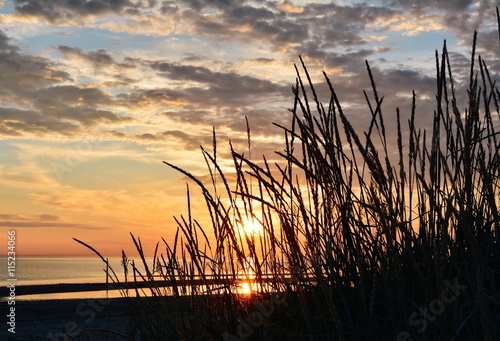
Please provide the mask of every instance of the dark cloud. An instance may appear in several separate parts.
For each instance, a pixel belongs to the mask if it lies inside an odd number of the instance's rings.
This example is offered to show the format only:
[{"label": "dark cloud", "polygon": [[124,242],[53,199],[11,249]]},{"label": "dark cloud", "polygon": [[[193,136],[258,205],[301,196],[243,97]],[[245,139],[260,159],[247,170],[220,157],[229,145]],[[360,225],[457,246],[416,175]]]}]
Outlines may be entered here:
[{"label": "dark cloud", "polygon": [[233,119],[228,120],[227,126],[233,131],[246,133],[247,129],[245,117],[247,117],[251,131],[251,135],[256,136],[270,137],[278,135],[281,135],[282,131],[273,125],[273,123],[283,126],[288,126],[292,114],[285,108],[278,108],[274,110],[249,108],[243,108],[245,109],[228,110],[224,110],[223,114]]},{"label": "dark cloud", "polygon": [[459,11],[467,9],[467,8],[476,1],[472,0],[384,0],[384,4],[385,3],[391,6],[400,6],[405,8],[424,9],[443,9],[448,10]]},{"label": "dark cloud", "polygon": [[119,13],[134,6],[132,2],[128,0],[55,0],[49,1],[27,0],[14,0],[16,10],[18,14],[22,15],[43,17],[50,22],[66,22],[81,16],[94,16],[112,13]]},{"label": "dark cloud", "polygon": [[66,133],[75,133],[76,125],[66,122],[62,122],[55,117],[45,116],[34,108],[24,109],[19,107],[31,102],[31,95],[36,91],[64,81],[70,80],[69,74],[57,68],[55,64],[44,58],[30,55],[21,54],[18,47],[11,45],[7,36],[0,30],[0,75],[0,99],[2,103],[0,110],[0,134],[10,136],[22,136],[25,132],[41,134],[57,131],[62,131]]},{"label": "dark cloud", "polygon": [[8,135],[21,136],[26,133],[44,135],[50,133],[58,133],[64,135],[75,135],[83,128],[94,127],[101,123],[121,123],[134,121],[130,118],[121,116],[107,110],[96,107],[110,102],[110,98],[100,90],[91,88],[82,88],[75,86],[55,86],[27,91],[17,97],[25,96],[24,102],[29,101],[34,110],[24,110],[13,108],[0,107],[0,131]]},{"label": "dark cloud", "polygon": [[148,90],[142,89],[131,90],[129,93],[122,93],[116,96],[117,104],[128,107],[141,107],[157,105],[162,105],[183,106],[188,104],[187,101],[188,94],[183,91],[165,88],[157,88]]},{"label": "dark cloud", "polygon": [[200,124],[210,125],[214,126],[215,124],[212,113],[207,110],[185,109],[187,110],[167,111],[162,112],[162,115],[171,119],[178,122],[185,123],[192,123],[197,122]]},{"label": "dark cloud", "polygon": [[271,63],[275,61],[275,59],[269,58],[264,58],[260,57],[262,58],[251,59],[250,61],[251,61],[263,64]]},{"label": "dark cloud", "polygon": [[19,49],[18,47],[10,45],[9,41],[9,37],[2,31],[0,29],[0,51],[2,51],[2,55],[9,55],[16,54]]},{"label": "dark cloud", "polygon": [[[168,144],[170,149],[175,148],[180,151],[193,150],[199,149],[200,147],[209,148],[213,145],[213,138],[212,134],[205,134],[187,133],[183,131],[175,130],[162,131],[164,132],[148,133],[133,136],[127,135],[126,139],[138,141],[149,144]],[[216,122],[214,126],[216,133],[216,138],[224,150],[228,147],[226,143],[230,140],[232,144],[235,148],[245,150],[247,147],[247,141],[246,125],[244,116],[242,115],[236,118],[236,114],[230,127],[220,122]],[[275,144],[266,143],[259,145],[258,150],[258,155],[260,155],[265,151],[268,155],[273,154],[278,146]],[[234,134],[230,136],[221,133],[224,127],[235,128],[238,130],[230,130],[233,132],[242,132],[239,134]],[[266,133],[262,134],[254,124],[257,120],[252,120],[252,129],[256,128],[255,140],[257,141],[259,136],[266,136]],[[273,127],[269,121],[266,127],[266,131]],[[275,128],[274,134],[279,133],[279,129]],[[253,146],[257,146],[256,142]]]},{"label": "dark cloud", "polygon": [[[186,5],[193,9],[197,11],[201,11],[202,9],[210,7],[214,8],[230,8],[235,6],[239,2],[236,0],[180,0],[175,2]],[[242,4],[246,2],[246,0],[240,0],[239,3]],[[172,2],[171,0],[167,2]]]},{"label": "dark cloud", "polygon": [[248,5],[246,6],[240,6],[232,8],[230,12],[228,12],[226,22],[238,23],[248,23],[257,20],[263,22],[276,19],[277,15],[272,11],[266,8],[262,7],[253,7]]},{"label": "dark cloud", "polygon": [[158,71],[163,76],[173,80],[191,81],[208,84],[215,84],[219,87],[238,86],[253,86],[257,89],[264,86],[272,86],[272,83],[268,81],[264,81],[253,77],[240,75],[235,72],[229,72],[225,73],[221,72],[215,72],[205,67],[177,64],[165,62],[155,62],[150,65],[153,70]]},{"label": "dark cloud", "polygon": [[279,14],[266,8],[257,8],[250,6],[242,6],[232,7],[221,12],[218,16],[190,18],[197,32],[202,35],[224,38],[230,40],[238,40],[246,42],[259,41],[266,42],[277,50],[283,49],[289,44],[294,44],[302,41],[308,39],[309,31],[308,32],[309,25],[302,25],[283,14]]},{"label": "dark cloud", "polygon": [[[331,46],[343,45],[350,46],[363,44],[365,41],[362,35],[370,24],[378,22],[384,22],[400,14],[400,11],[384,7],[370,6],[363,4],[358,4],[351,6],[342,6],[332,3],[328,4],[311,4],[305,7],[304,13],[297,19],[301,25],[308,26],[313,41],[320,42],[325,46]],[[372,33],[378,33],[375,31],[372,29]]]},{"label": "dark cloud", "polygon": [[192,53],[184,53],[184,56],[186,57],[182,58],[183,63],[184,62],[188,62],[203,61],[208,59],[207,56],[203,55],[200,55]]},{"label": "dark cloud", "polygon": [[[73,135],[77,134],[82,128],[93,127],[101,123],[116,123],[131,122],[131,118],[121,116],[111,111],[105,107],[113,105],[113,97],[99,89],[73,85],[58,85],[59,83],[71,81],[69,74],[62,70],[53,62],[45,58],[21,53],[17,46],[12,45],[8,37],[0,31],[0,89],[0,99],[2,103],[0,110],[0,135],[23,137],[26,133],[40,135],[52,134]],[[74,49],[63,47],[58,47],[67,53],[78,53],[81,57],[85,57],[95,65],[116,64],[103,49],[86,53],[80,49]]]},{"label": "dark cloud", "polygon": [[343,53],[331,52],[309,45],[308,47],[302,47],[297,52],[298,55],[303,55],[316,60],[316,63],[328,68],[341,68],[345,71],[353,72],[357,74],[359,71],[363,71],[364,61],[369,57],[376,53],[374,50],[361,49],[356,51]]},{"label": "dark cloud", "polygon": [[167,96],[172,99],[172,94],[178,98],[182,97],[192,103],[204,104],[208,103],[214,105],[248,105],[258,100],[264,100],[263,96],[266,96],[265,100],[272,100],[273,97],[288,94],[289,90],[288,85],[282,85],[274,83],[270,81],[244,75],[241,75],[236,72],[215,72],[205,67],[177,64],[166,62],[153,62],[149,65],[162,76],[168,79],[178,81],[200,83],[200,86],[188,86],[181,90],[171,91],[162,91],[158,90],[152,93],[148,93],[149,96]]},{"label": "dark cloud", "polygon": [[[215,44],[219,41],[240,41],[244,43],[258,42],[269,46],[272,50],[284,52],[290,60],[296,60],[299,54],[315,60],[316,64],[331,67],[342,68],[348,72],[358,73],[359,65],[364,65],[364,59],[372,55],[389,51],[389,47],[379,47],[375,49],[363,47],[373,42],[366,40],[368,31],[372,35],[380,32],[371,24],[389,21],[393,18],[401,16],[402,10],[364,4],[358,4],[350,6],[343,6],[333,3],[328,4],[308,3],[300,14],[287,12],[280,9],[278,3],[269,1],[262,1],[258,4],[243,1],[228,8],[224,8],[214,15],[201,17],[186,12],[183,18],[191,23],[198,34],[214,38]],[[345,66],[353,66],[347,71]]]},{"label": "dark cloud", "polygon": [[190,135],[182,131],[176,130],[172,130],[174,131],[166,131],[159,133],[152,134],[150,133],[146,133],[138,135],[136,135],[136,138],[140,140],[153,141],[163,141],[171,139],[186,141],[190,140]]},{"label": "dark cloud", "polygon": [[208,135],[199,135],[185,132],[178,130],[169,130],[167,131],[151,133],[146,133],[134,135],[126,134],[123,137],[127,139],[149,144],[161,143],[164,144],[168,142],[169,148],[174,148],[175,145],[178,145],[177,150],[182,151],[199,149],[200,146],[207,146],[212,144],[212,136]]},{"label": "dark cloud", "polygon": [[71,135],[76,134],[79,130],[78,125],[74,122],[61,121],[59,118],[53,117],[48,117],[37,111],[23,110],[11,108],[0,107],[0,134],[10,136],[20,137],[27,133],[29,134],[42,135],[53,133],[57,133],[65,135]]},{"label": "dark cloud", "polygon": [[49,60],[42,57],[22,54],[17,46],[11,44],[9,39],[4,32],[0,30],[0,73],[3,77],[0,77],[0,94],[8,94],[12,96],[19,92],[21,92],[28,88],[34,88],[46,86],[64,81],[71,80],[69,74],[57,68],[55,64]]},{"label": "dark cloud", "polygon": [[143,15],[146,10],[157,9],[163,15],[167,14],[171,15],[177,13],[179,6],[187,6],[197,12],[208,7],[221,9],[235,7],[231,0],[193,0],[171,1],[146,1],[136,2],[128,0],[50,0],[46,1],[30,0],[14,0],[15,5],[15,9],[18,15],[25,16],[32,16],[41,17],[52,23],[61,24],[66,23],[79,18],[93,16],[103,16],[111,14],[138,16]]},{"label": "dark cloud", "polygon": [[97,68],[116,66],[124,68],[133,68],[134,66],[133,60],[129,59],[125,60],[123,63],[119,63],[114,60],[107,50],[103,49],[98,49],[94,51],[85,52],[82,48],[78,48],[63,46],[56,46],[55,49],[66,56],[70,58],[76,57],[81,59]]},{"label": "dark cloud", "polygon": [[57,105],[63,102],[68,105],[73,105],[81,103],[99,103],[103,105],[109,104],[111,100],[110,96],[100,89],[94,88],[88,88],[72,85],[65,85],[63,86],[56,86],[44,88],[39,90],[34,93],[32,98],[36,99],[38,105],[49,107]]},{"label": "dark cloud", "polygon": [[483,31],[485,21],[495,22],[496,18],[495,7],[499,5],[496,0],[483,0],[479,1],[467,0],[452,0],[448,1],[442,0],[384,0],[385,5],[401,10],[405,17],[410,18],[414,18],[417,22],[428,17],[440,24],[458,39],[460,44],[470,46],[470,38],[474,30]]},{"label": "dark cloud", "polygon": [[227,108],[219,110],[215,112],[204,110],[189,109],[163,112],[162,114],[172,120],[183,123],[216,127],[218,129],[227,128],[231,131],[242,133],[246,133],[247,130],[245,118],[246,116],[251,124],[252,129],[257,135],[266,136],[271,136],[275,135],[277,130],[272,128],[272,123],[277,123],[281,125],[286,125],[290,118],[288,110],[284,108],[274,110],[264,109],[256,109],[251,107],[245,108]]}]

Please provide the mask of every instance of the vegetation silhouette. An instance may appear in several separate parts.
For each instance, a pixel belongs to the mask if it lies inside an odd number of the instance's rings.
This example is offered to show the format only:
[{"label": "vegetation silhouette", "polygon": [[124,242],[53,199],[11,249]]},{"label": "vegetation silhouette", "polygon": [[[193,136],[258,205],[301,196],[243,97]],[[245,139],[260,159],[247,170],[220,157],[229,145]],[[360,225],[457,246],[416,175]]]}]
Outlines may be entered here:
[{"label": "vegetation silhouette", "polygon": [[[271,165],[266,159],[255,161],[231,148],[233,171],[223,171],[217,155],[217,139],[214,131],[212,151],[201,148],[211,179],[208,183],[169,162],[164,163],[188,177],[201,190],[211,221],[210,227],[203,226],[192,215],[189,185],[187,189],[188,213],[176,218],[177,231],[171,244],[164,240],[156,246],[153,264],[148,264],[139,238],[131,236],[146,271],[140,272],[124,253],[124,270],[136,281],[147,281],[148,289],[134,289],[131,300],[141,302],[142,309],[131,314],[130,339],[167,340],[243,340],[382,340],[395,339],[432,340],[497,339],[500,335],[500,150],[498,125],[500,93],[483,59],[476,55],[476,32],[472,45],[467,108],[460,110],[446,42],[440,54],[436,50],[436,104],[431,131],[421,130],[415,126],[417,99],[413,91],[411,116],[405,129],[398,108],[396,141],[391,141],[385,127],[382,103],[370,66],[365,63],[372,88],[371,94],[364,92],[371,119],[367,133],[361,134],[354,129],[328,76],[323,74],[331,92],[327,103],[321,103],[303,60],[293,91],[294,97],[290,127],[279,126],[284,132],[285,148],[277,153],[282,161]],[[263,226],[259,234],[241,234],[238,224],[245,219],[256,219]],[[252,282],[252,293],[242,293],[237,285],[246,279]],[[110,269],[111,280],[120,282],[115,272]],[[170,287],[158,286],[160,280],[170,282]]]}]

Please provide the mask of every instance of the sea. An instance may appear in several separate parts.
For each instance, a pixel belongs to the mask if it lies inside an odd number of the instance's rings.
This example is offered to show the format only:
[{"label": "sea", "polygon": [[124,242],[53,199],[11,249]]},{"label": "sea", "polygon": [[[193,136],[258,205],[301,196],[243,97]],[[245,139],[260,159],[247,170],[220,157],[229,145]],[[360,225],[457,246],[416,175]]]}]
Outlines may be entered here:
[{"label": "sea", "polygon": [[[1,286],[8,286],[11,282],[8,271],[13,269],[16,281],[16,286],[71,283],[106,283],[106,265],[99,257],[16,257],[15,263],[15,267],[8,269],[8,261],[7,257],[0,257],[0,274],[4,274],[0,279]],[[89,298],[96,298],[109,297],[110,292],[103,292],[95,291],[93,292],[86,292],[55,294],[33,295],[18,296],[17,299],[33,300],[48,299]],[[121,257],[112,257],[107,259],[111,266],[115,271],[119,279],[123,281],[123,270]],[[120,296],[120,292],[113,292],[112,295],[116,297]],[[149,265],[152,265],[152,259],[147,259]],[[136,266],[141,270],[142,266]]]},{"label": "sea", "polygon": [[[9,268],[7,256],[0,257],[0,280],[1,286],[5,287],[13,282],[10,271],[13,272],[16,287],[49,284],[70,284],[93,283],[112,283],[112,280],[106,281],[106,265],[99,257],[16,257],[14,268]],[[83,299],[106,298],[121,297],[124,291],[116,290],[109,290],[107,291],[84,291],[65,293],[17,295],[15,300],[36,300],[59,299]],[[124,281],[122,261],[122,257],[112,257],[107,259],[110,266],[115,272],[120,282]],[[256,284],[243,283],[235,287],[237,291],[244,293],[256,290]],[[145,273],[141,259],[135,259],[135,266],[141,273]],[[152,268],[153,258],[146,258],[147,265]],[[131,280],[131,273],[127,279]],[[129,273],[132,269],[129,265]],[[3,298],[4,302],[8,298]]]}]

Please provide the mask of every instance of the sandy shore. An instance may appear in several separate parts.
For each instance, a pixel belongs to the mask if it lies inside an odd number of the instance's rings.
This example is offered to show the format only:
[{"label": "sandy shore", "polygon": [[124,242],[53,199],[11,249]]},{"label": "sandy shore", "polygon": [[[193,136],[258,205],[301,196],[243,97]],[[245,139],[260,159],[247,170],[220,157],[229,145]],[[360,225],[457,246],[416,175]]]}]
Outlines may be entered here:
[{"label": "sandy shore", "polygon": [[[127,335],[131,324],[130,316],[136,316],[140,309],[138,299],[116,298],[32,300],[22,300],[23,295],[58,293],[75,293],[101,291],[112,288],[116,289],[116,285],[111,287],[106,284],[58,284],[26,286],[17,286],[15,305],[9,305],[7,301],[0,302],[1,310],[0,341],[7,340],[55,340],[59,341],[96,340],[128,340]],[[161,300],[162,310],[174,313],[180,309],[184,310],[190,297],[176,299],[164,295]],[[9,332],[10,307],[15,307],[15,334]],[[1,287],[0,294],[1,298],[8,297],[9,290],[5,287]],[[152,298],[142,298],[141,303],[154,303],[160,303]],[[143,287],[142,283],[136,287]],[[65,339],[64,334],[70,337]]]},{"label": "sandy shore", "polygon": [[[0,332],[0,340],[125,340],[130,321],[127,312],[131,309],[130,302],[123,298],[116,298],[112,299],[81,299],[26,301],[18,300],[15,305],[15,334],[9,332],[8,317],[10,307],[6,302],[2,302],[2,324]],[[63,335],[68,335],[71,339],[65,339]]]}]

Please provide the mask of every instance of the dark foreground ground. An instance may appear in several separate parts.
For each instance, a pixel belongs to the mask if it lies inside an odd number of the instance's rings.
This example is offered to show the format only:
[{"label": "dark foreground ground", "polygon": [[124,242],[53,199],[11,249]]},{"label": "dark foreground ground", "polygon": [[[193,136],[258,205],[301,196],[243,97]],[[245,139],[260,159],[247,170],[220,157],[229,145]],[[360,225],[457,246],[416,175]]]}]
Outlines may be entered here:
[{"label": "dark foreground ground", "polygon": [[129,318],[126,313],[132,308],[125,298],[115,298],[113,299],[78,299],[31,301],[16,301],[15,308],[15,334],[9,331],[9,307],[6,302],[2,302],[2,323],[0,331],[0,340],[55,340],[59,341],[74,340],[125,340],[129,326]]},{"label": "dark foreground ground", "polygon": [[[132,298],[63,299],[39,300],[23,300],[24,295],[56,293],[70,293],[100,291],[117,288],[104,283],[83,283],[79,284],[58,284],[31,286],[18,286],[15,290],[15,304],[11,304],[4,298],[9,297],[9,288],[0,286],[0,341],[18,340],[22,341],[41,340],[72,341],[91,341],[112,340],[119,341],[139,339],[144,326],[139,324],[140,317],[156,309],[171,316],[175,315],[180,311],[186,311],[191,298],[187,296],[176,298],[166,295],[158,297],[142,297],[139,301],[135,296],[135,290],[131,288],[120,292],[130,294]],[[144,285],[133,285],[140,290]],[[15,309],[12,317],[11,309]]]},{"label": "dark foreground ground", "polygon": [[[0,286],[0,341],[17,340],[23,341],[38,340],[76,341],[81,340],[89,341],[94,340],[130,340],[129,328],[135,324],[130,322],[130,316],[137,316],[141,308],[137,300],[125,298],[67,299],[39,300],[20,300],[23,295],[40,294],[100,291],[117,288],[111,284],[99,283],[81,283],[79,284],[60,284],[17,286],[15,290],[17,298],[14,305],[10,305],[4,298],[9,296],[9,288]],[[164,308],[169,311],[174,311],[178,308],[171,298],[167,296],[162,298]],[[141,300],[141,304],[147,304],[153,300],[146,298]],[[10,308],[15,308],[15,316],[11,316]],[[11,328],[15,333],[9,332]],[[13,323],[9,324],[12,319]]]}]

